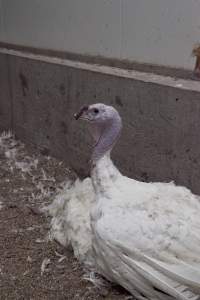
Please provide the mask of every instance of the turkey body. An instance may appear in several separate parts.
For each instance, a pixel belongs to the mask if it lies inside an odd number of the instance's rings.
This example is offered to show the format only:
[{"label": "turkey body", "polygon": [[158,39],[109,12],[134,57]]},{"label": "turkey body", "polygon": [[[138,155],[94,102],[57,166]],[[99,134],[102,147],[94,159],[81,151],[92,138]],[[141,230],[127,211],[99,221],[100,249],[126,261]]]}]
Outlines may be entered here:
[{"label": "turkey body", "polygon": [[198,299],[200,292],[200,220],[199,216],[200,208],[199,197],[191,193],[187,188],[177,186],[172,183],[144,183],[122,176],[114,166],[108,154],[98,161],[92,172],[92,178],[96,194],[96,200],[91,215],[91,223],[93,239],[92,243],[96,265],[101,273],[110,280],[117,282],[132,293],[138,299]]}]

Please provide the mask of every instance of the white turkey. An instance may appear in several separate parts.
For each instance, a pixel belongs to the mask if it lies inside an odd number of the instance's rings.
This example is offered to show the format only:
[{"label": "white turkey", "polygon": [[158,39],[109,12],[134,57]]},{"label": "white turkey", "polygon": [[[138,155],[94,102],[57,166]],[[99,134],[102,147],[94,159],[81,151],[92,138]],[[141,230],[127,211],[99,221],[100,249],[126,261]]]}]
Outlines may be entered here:
[{"label": "white turkey", "polygon": [[91,179],[87,179],[82,182],[78,181],[64,192],[66,199],[60,207],[56,201],[57,208],[54,213],[53,224],[54,233],[62,231],[65,238],[65,244],[72,243],[76,256],[83,260],[94,264],[99,273],[109,280],[122,286],[138,299],[166,299],[195,300],[200,298],[200,197],[193,194],[185,187],[176,186],[172,183],[144,183],[123,176],[112,163],[110,153],[118,138],[122,127],[121,119],[117,111],[112,107],[100,103],[84,107],[76,114],[74,118],[89,121],[95,142],[92,157]]},{"label": "white turkey", "polygon": [[[88,239],[88,249],[92,247],[94,263],[99,272],[109,280],[119,284],[129,291],[138,299],[167,299],[194,300],[200,298],[200,199],[184,187],[176,186],[172,183],[144,183],[123,176],[112,163],[110,153],[118,138],[122,127],[121,119],[117,111],[112,107],[100,103],[84,107],[76,114],[74,118],[89,121],[96,142],[92,156],[92,163],[91,178],[94,190],[85,210],[88,216],[82,216],[84,220],[83,225],[87,222],[87,233],[84,239]],[[90,221],[91,227],[88,226]]]}]

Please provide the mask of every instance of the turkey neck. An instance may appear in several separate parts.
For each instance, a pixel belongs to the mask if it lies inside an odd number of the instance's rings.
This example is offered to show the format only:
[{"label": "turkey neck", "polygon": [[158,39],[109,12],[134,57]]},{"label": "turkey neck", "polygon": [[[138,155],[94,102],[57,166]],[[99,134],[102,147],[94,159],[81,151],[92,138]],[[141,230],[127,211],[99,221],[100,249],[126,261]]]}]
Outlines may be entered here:
[{"label": "turkey neck", "polygon": [[108,122],[102,126],[96,127],[95,130],[99,133],[97,136],[97,142],[94,149],[92,156],[92,162],[93,164],[91,174],[93,185],[96,192],[106,194],[110,191],[109,190],[113,185],[118,177],[119,177],[120,173],[114,165],[110,157],[110,154],[116,142],[119,137],[122,126],[120,116]]}]

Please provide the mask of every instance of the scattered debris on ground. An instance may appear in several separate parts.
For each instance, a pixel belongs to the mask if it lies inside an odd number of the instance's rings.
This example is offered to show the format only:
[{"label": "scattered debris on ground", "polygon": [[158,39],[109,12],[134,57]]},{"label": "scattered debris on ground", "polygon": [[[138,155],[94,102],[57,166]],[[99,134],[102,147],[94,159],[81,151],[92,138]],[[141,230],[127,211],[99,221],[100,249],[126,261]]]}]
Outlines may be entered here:
[{"label": "scattered debris on ground", "polygon": [[68,300],[104,300],[118,300],[133,299],[126,292],[118,288],[109,289],[104,287],[100,288],[94,285],[97,280],[96,275],[92,273],[86,274],[84,269],[74,257],[72,251],[63,247],[49,238],[49,229],[50,219],[41,212],[40,207],[50,204],[56,193],[62,189],[64,183],[68,180],[74,180],[76,176],[64,163],[48,156],[44,156],[35,150],[26,148],[25,145],[13,138],[11,133],[0,135],[0,246],[0,300]]}]

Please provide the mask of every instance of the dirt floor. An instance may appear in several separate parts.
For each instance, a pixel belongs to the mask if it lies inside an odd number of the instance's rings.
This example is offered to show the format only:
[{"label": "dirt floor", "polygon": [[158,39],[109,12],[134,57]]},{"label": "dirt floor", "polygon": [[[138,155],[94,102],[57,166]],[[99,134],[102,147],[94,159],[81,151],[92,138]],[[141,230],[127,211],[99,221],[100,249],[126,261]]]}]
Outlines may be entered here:
[{"label": "dirt floor", "polygon": [[75,178],[75,174],[66,167],[64,163],[52,158],[43,155],[32,149],[26,149],[22,143],[15,141],[9,133],[0,137],[0,299],[27,300],[57,300],[72,299],[93,300],[117,300],[134,299],[122,289],[116,287],[108,288],[98,288],[88,281],[83,267],[73,257],[72,251],[63,247],[50,239],[48,234],[50,223],[50,218],[41,213],[39,208],[50,203],[63,184],[67,180]]}]

